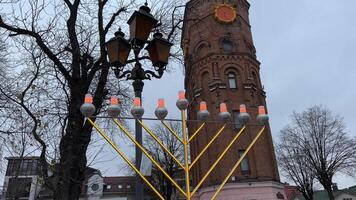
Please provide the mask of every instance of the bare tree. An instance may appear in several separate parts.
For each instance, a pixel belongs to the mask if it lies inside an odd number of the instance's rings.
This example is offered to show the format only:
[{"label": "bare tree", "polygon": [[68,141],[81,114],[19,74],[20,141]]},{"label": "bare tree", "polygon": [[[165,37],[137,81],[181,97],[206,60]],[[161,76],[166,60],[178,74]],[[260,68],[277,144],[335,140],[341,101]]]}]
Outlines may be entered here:
[{"label": "bare tree", "polygon": [[[6,98],[3,108],[8,111],[3,116],[6,121],[4,132],[15,137],[19,126],[16,127],[15,114],[22,115],[26,120],[25,134],[36,142],[32,143],[40,151],[41,173],[46,187],[52,190],[54,194],[54,199],[78,199],[84,179],[84,175],[87,164],[87,150],[91,140],[92,127],[81,114],[79,108],[82,103],[86,93],[93,93],[94,104],[97,109],[96,116],[103,111],[108,94],[119,94],[125,101],[131,96],[127,92],[128,85],[122,82],[119,87],[110,68],[105,47],[105,43],[110,35],[119,27],[114,24],[123,24],[129,12],[136,8],[138,3],[134,0],[128,1],[120,1],[100,0],[96,1],[82,0],[45,1],[29,0],[27,1],[15,1],[5,4],[0,3],[6,12],[0,15],[0,29],[6,31],[11,37],[15,46],[19,48],[21,53],[13,57],[18,57],[18,69],[14,72],[6,85],[1,85],[2,93]],[[49,161],[51,156],[56,160],[53,177],[48,175]],[[174,9],[179,1],[171,0],[164,9]],[[179,25],[175,26],[168,25],[162,26],[177,31],[181,23],[178,19]],[[177,40],[178,34],[172,34],[171,41]],[[27,62],[28,58],[36,62]],[[168,29],[162,32],[170,32]],[[14,115],[9,117],[9,113]]]},{"label": "bare tree", "polygon": [[313,188],[315,180],[316,175],[314,170],[309,170],[310,168],[308,161],[304,153],[304,147],[294,141],[300,140],[299,135],[295,135],[295,132],[290,132],[290,128],[289,126],[281,130],[281,135],[280,140],[276,147],[278,163],[281,170],[289,180],[290,178],[298,187],[298,189],[302,194],[306,200],[313,200],[314,188]]},{"label": "bare tree", "polygon": [[[154,158],[172,178],[177,179],[182,179],[184,174],[180,167],[172,158],[172,157],[161,148],[157,142],[150,138],[145,138],[145,146]],[[156,133],[158,137],[172,154],[182,163],[184,162],[184,147],[182,143],[170,132],[161,124],[157,124],[153,126],[152,130]],[[153,168],[152,174],[152,178],[155,188],[159,188],[166,200],[176,199],[179,192],[165,176],[157,169]],[[182,138],[182,124],[179,122],[171,122],[167,124]]]},{"label": "bare tree", "polygon": [[[332,188],[333,178],[335,174],[340,172],[351,175],[355,175],[356,164],[355,160],[356,152],[356,141],[348,136],[346,131],[344,122],[342,118],[333,114],[329,109],[323,106],[313,106],[300,113],[293,113],[292,117],[292,121],[282,132],[283,137],[289,137],[292,143],[292,153],[294,148],[298,149],[297,153],[301,154],[306,166],[315,173],[316,178],[328,193],[329,199],[334,200]],[[292,161],[289,165],[295,165]],[[291,160],[282,160],[286,162]]]}]

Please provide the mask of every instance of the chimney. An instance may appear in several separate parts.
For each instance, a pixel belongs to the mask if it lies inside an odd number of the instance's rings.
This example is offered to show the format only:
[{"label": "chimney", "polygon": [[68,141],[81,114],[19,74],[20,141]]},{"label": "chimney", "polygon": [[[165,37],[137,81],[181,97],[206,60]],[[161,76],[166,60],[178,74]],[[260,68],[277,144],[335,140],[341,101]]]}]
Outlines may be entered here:
[{"label": "chimney", "polygon": [[338,191],[339,190],[338,187],[337,183],[332,183],[332,190],[334,191]]}]

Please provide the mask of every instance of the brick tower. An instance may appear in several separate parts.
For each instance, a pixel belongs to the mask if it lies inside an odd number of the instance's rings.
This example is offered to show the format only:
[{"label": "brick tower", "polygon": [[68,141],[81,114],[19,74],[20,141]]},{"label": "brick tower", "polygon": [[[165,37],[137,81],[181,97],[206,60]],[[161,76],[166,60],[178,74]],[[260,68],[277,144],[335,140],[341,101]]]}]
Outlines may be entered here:
[{"label": "brick tower", "polygon": [[[256,57],[256,51],[253,42],[249,17],[249,10],[250,4],[245,0],[230,0],[225,2],[217,0],[192,0],[187,3],[186,7],[182,41],[182,46],[185,56],[185,85],[187,96],[191,103],[188,113],[189,120],[196,120],[200,101],[206,101],[211,115],[211,120],[218,121],[219,103],[225,102],[235,121],[238,114],[240,104],[245,104],[251,116],[250,124],[238,141],[220,163],[200,189],[198,195],[198,199],[208,199],[215,186],[220,184],[234,164],[250,143],[261,127],[255,126],[258,109],[258,105],[265,105],[265,95],[260,78],[260,63]],[[283,197],[283,187],[280,183],[270,128],[269,127],[250,152],[221,194],[228,199],[259,199],[257,192],[265,199],[277,199]],[[198,183],[241,127],[231,124],[213,144],[192,170],[193,186]],[[214,135],[223,124],[217,123],[208,123],[204,130],[191,144],[191,158],[194,159],[200,151]],[[199,124],[193,121],[188,123],[188,128],[191,133],[197,129]]]}]

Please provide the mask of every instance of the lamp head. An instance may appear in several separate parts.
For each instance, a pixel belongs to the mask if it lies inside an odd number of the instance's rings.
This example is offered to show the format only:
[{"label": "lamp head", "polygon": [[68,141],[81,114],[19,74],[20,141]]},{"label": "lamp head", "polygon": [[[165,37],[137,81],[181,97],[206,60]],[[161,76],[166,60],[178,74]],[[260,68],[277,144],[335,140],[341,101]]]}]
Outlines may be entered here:
[{"label": "lamp head", "polygon": [[258,113],[257,120],[260,125],[266,125],[268,123],[269,117],[266,113],[266,110],[264,106],[259,106],[258,111]]},{"label": "lamp head", "polygon": [[107,50],[108,55],[110,64],[113,66],[120,67],[126,65],[127,61],[129,55],[131,50],[131,46],[129,42],[124,38],[125,34],[120,29],[115,33],[115,37],[111,38],[105,45]]},{"label": "lamp head", "polygon": [[158,32],[156,32],[153,37],[153,40],[149,42],[149,43],[146,48],[146,49],[148,52],[153,65],[154,66],[158,68],[164,68],[168,63],[169,58],[170,54],[170,50],[173,45],[173,44],[168,41],[169,40],[164,39],[162,34]]},{"label": "lamp head", "polygon": [[200,104],[200,110],[198,112],[197,116],[198,120],[206,122],[204,121],[207,121],[210,115],[209,111],[207,110],[207,106],[206,102],[202,101]]},{"label": "lamp head", "polygon": [[185,91],[179,91],[178,98],[177,103],[176,101],[176,106],[181,110],[186,110],[188,108],[189,104],[189,103],[185,96]]},{"label": "lamp head", "polygon": [[147,3],[143,6],[141,6],[139,10],[134,12],[132,16],[129,19],[127,23],[129,24],[130,28],[130,39],[132,43],[136,46],[141,49],[143,48],[150,34],[152,29],[155,27],[158,22],[153,16],[150,12],[151,11],[149,7],[148,8]]},{"label": "lamp head", "polygon": [[240,107],[240,112],[238,116],[238,120],[242,123],[240,124],[245,124],[249,121],[250,117],[250,116],[247,112],[246,106],[245,104],[241,104]]},{"label": "lamp head", "polygon": [[165,102],[164,99],[159,99],[158,102],[158,106],[155,110],[155,114],[158,119],[161,120],[165,119],[168,113],[168,112],[165,106]]},{"label": "lamp head", "polygon": [[82,114],[86,117],[94,116],[92,115],[95,113],[96,109],[94,105],[93,104],[93,99],[92,95],[88,94],[85,95],[84,104],[81,105],[80,110]]},{"label": "lamp head", "polygon": [[142,117],[144,113],[144,109],[141,104],[141,99],[138,97],[137,96],[134,100],[134,104],[132,108],[131,109],[131,114],[137,119],[141,118]]},{"label": "lamp head", "polygon": [[227,107],[226,103],[221,103],[220,106],[220,111],[219,116],[218,114],[220,120],[226,123],[227,122],[230,120],[231,116],[231,114],[227,111]]},{"label": "lamp head", "polygon": [[112,96],[110,100],[110,104],[107,111],[109,116],[113,118],[119,117],[117,116],[120,114],[121,110],[121,108],[119,104],[120,104],[119,100],[117,96]]}]

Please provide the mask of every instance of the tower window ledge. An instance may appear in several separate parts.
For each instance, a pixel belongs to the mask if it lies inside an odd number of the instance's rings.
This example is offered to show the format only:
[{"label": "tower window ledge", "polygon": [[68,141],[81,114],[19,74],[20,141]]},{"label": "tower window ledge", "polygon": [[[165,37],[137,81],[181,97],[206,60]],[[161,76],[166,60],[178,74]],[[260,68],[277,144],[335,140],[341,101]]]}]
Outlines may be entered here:
[{"label": "tower window ledge", "polygon": [[195,93],[194,96],[194,98],[197,98],[201,96],[201,93]]},{"label": "tower window ledge", "polygon": [[244,86],[244,89],[252,89],[254,87],[250,86]]},{"label": "tower window ledge", "polygon": [[[224,85],[221,85],[220,84],[219,89],[225,89],[228,88]],[[235,90],[236,89],[237,91],[237,88],[233,89]]]},{"label": "tower window ledge", "polygon": [[209,91],[213,92],[214,91],[218,88],[216,87],[211,87],[213,88],[209,88]]}]

